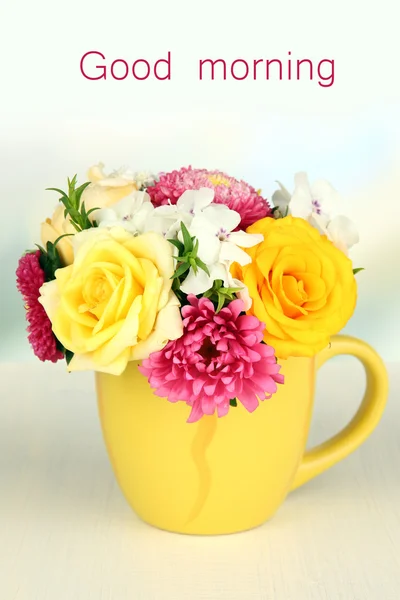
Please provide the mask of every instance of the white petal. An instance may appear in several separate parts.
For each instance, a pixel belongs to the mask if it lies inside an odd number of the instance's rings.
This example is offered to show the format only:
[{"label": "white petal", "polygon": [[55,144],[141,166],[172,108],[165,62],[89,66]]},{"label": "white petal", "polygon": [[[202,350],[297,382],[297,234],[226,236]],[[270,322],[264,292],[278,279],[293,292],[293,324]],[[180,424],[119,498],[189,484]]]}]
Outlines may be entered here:
[{"label": "white petal", "polygon": [[133,217],[132,223],[136,229],[136,231],[140,233],[144,233],[146,229],[146,223],[150,220],[151,216],[154,211],[154,207],[146,202],[145,202]]},{"label": "white petal", "polygon": [[287,197],[281,190],[276,190],[272,195],[271,199],[274,207],[284,210],[289,206],[291,198],[291,196]]},{"label": "white petal", "polygon": [[314,227],[323,235],[327,235],[327,225],[329,221],[328,217],[327,216],[323,214],[319,215],[316,213],[311,213],[311,214],[308,219],[309,223]]},{"label": "white petal", "polygon": [[277,182],[280,187],[280,190],[276,190],[273,194],[271,198],[274,206],[282,209],[286,209],[289,204],[291,199],[291,195],[287,189],[278,181]]},{"label": "white petal", "polygon": [[90,216],[91,216],[93,215],[94,221],[95,219],[99,226],[103,221],[111,222],[116,220],[116,214],[114,210],[110,208],[104,208],[96,211],[93,211]]},{"label": "white petal", "polygon": [[221,246],[220,257],[220,261],[236,262],[243,266],[247,264],[251,263],[251,257],[243,250],[234,244],[230,242],[222,242]]},{"label": "white petal", "polygon": [[295,175],[295,189],[290,202],[290,212],[293,216],[307,219],[312,211],[312,197],[307,177],[305,173],[299,173]]},{"label": "white petal", "polygon": [[185,213],[179,210],[176,205],[167,205],[155,208],[147,218],[143,226],[148,231],[155,231],[161,233],[167,237],[175,239],[178,233],[181,229],[181,222],[184,222],[188,228],[193,218],[189,213]]},{"label": "white petal", "polygon": [[307,173],[303,172],[299,172],[295,174],[294,178],[295,188],[301,188],[308,192],[311,196],[311,193],[309,181]]},{"label": "white petal", "polygon": [[159,216],[171,218],[177,215],[179,211],[177,206],[175,205],[162,205],[160,206],[155,208],[154,214],[158,217]]},{"label": "white petal", "polygon": [[[168,239],[178,239],[178,237],[181,232],[181,220],[172,223],[167,229],[165,233],[165,237]],[[184,224],[187,225],[187,223]]]},{"label": "white petal", "polygon": [[210,275],[212,281],[218,280],[222,280],[225,287],[229,286],[230,282],[230,275],[228,265],[230,263],[217,263],[209,267]]},{"label": "white petal", "polygon": [[326,215],[329,220],[331,214],[337,210],[337,206],[340,204],[340,196],[330,183],[324,180],[317,180],[312,184],[311,189],[311,193],[313,200],[317,200],[320,204],[322,212]]},{"label": "white petal", "polygon": [[240,214],[235,211],[231,210],[224,205],[214,204],[203,210],[203,214],[214,226],[216,232],[222,228],[229,232],[233,231],[239,224],[241,220]]},{"label": "white petal", "polygon": [[191,294],[198,295],[203,293],[212,287],[213,280],[201,269],[197,270],[197,274],[194,274],[193,269],[190,269],[189,273],[184,281],[181,286],[181,290],[186,294]]},{"label": "white petal", "polygon": [[186,190],[180,197],[177,202],[177,205],[179,209],[189,213],[194,213],[199,212],[212,203],[214,196],[214,190],[210,188],[205,188],[205,187],[198,190]]},{"label": "white petal", "polygon": [[221,242],[215,234],[204,231],[198,231],[192,232],[192,228],[189,230],[192,235],[195,235],[199,243],[198,253],[197,254],[200,259],[207,264],[210,265],[217,262],[219,258],[221,247]]},{"label": "white petal", "polygon": [[138,228],[135,221],[133,220],[122,220],[122,219],[117,221],[112,224],[113,227],[120,227],[124,229],[128,232],[134,234],[142,233],[141,232]]},{"label": "white petal", "polygon": [[252,247],[262,242],[264,238],[263,234],[248,234],[242,231],[238,231],[230,233],[229,237],[229,241],[236,245],[240,247],[249,248],[247,247]]},{"label": "white petal", "polygon": [[359,234],[353,222],[345,216],[340,215],[331,220],[327,227],[328,234],[332,242],[341,249],[344,247],[347,249],[351,248],[353,245],[359,242]]},{"label": "white petal", "polygon": [[212,236],[217,236],[220,228],[218,224],[207,218],[204,212],[197,215],[193,217],[190,227],[190,231],[191,235],[197,236],[202,233],[206,233]]},{"label": "white petal", "polygon": [[98,227],[101,228],[105,229],[109,229],[115,226],[119,222],[114,219],[110,219],[112,218],[108,219],[102,219],[100,223],[100,220],[98,223]]},{"label": "white petal", "polygon": [[194,199],[194,213],[201,211],[205,208],[209,206],[213,202],[215,193],[212,188],[203,187],[199,189],[197,194]]},{"label": "white petal", "polygon": [[119,218],[123,218],[125,215],[129,215],[135,212],[135,198],[133,194],[129,194],[129,195],[120,200],[112,205],[112,209]]}]

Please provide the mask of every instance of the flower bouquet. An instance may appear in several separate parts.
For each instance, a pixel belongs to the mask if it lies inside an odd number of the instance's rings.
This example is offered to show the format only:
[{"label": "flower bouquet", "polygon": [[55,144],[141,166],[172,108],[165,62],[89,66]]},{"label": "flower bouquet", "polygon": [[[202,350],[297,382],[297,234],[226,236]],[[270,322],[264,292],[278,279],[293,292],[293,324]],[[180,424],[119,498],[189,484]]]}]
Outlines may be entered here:
[{"label": "flower bouquet", "polygon": [[[139,514],[148,521],[175,531],[215,533],[249,528],[253,522],[227,526],[218,508],[201,525],[201,515],[211,491],[203,487],[210,465],[201,465],[211,438],[218,435],[229,453],[229,435],[239,427],[238,436],[257,437],[257,424],[251,425],[260,403],[276,394],[277,410],[286,410],[281,388],[302,385],[299,374],[291,376],[291,365],[300,365],[302,371],[314,368],[314,357],[330,348],[331,341],[353,314],[357,299],[356,272],[347,252],[358,240],[357,230],[347,217],[333,215],[338,193],[322,179],[311,186],[304,172],[296,175],[292,194],[280,183],[269,204],[260,191],[221,172],[189,168],[155,175],[122,169],[105,176],[102,164],[90,168],[87,182],[78,186],[76,176],[68,180],[68,190],[49,188],[59,194],[59,203],[52,216],[41,225],[41,245],[21,257],[17,270],[17,286],[25,301],[29,340],[37,357],[43,361],[65,360],[69,371],[92,370],[96,372],[103,429],[112,461],[122,488]],[[192,478],[191,469],[200,476],[200,489],[188,501],[188,515],[180,522],[172,493],[171,506],[160,519],[146,515],[150,496],[166,493],[154,482],[163,476],[150,474],[164,459],[157,455],[151,463],[133,465],[145,448],[130,443],[143,443],[143,429],[156,445],[158,437],[170,431],[161,448],[189,437],[179,452],[194,455],[180,471],[179,480]],[[279,482],[279,497],[289,489],[305,447],[311,401],[298,401],[307,414],[299,416],[295,456],[285,468],[284,484]],[[151,480],[145,500],[131,501],[130,486],[145,467]],[[233,475],[225,484],[235,492],[239,483]],[[201,506],[193,517],[190,504]],[[269,412],[271,426],[280,428]],[[220,434],[215,427],[226,419]],[[127,421],[134,427],[123,434]],[[171,412],[178,402],[180,411]],[[168,493],[173,475],[169,474]],[[124,476],[123,470],[136,473]]]}]

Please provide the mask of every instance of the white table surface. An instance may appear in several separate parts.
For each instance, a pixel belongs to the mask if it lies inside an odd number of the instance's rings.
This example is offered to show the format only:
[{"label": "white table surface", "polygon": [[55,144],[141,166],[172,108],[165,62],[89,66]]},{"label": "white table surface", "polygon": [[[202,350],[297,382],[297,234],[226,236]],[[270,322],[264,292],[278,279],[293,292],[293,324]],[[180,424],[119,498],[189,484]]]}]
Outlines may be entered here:
[{"label": "white table surface", "polygon": [[[182,536],[159,531],[141,522],[126,503],[115,481],[102,440],[96,406],[92,373],[66,374],[62,365],[0,364],[0,600],[218,600],[400,600],[400,364],[388,365],[391,381],[391,394],[386,412],[378,428],[365,444],[349,458],[289,496],[273,520],[248,533],[213,538]],[[311,444],[321,441],[336,431],[350,418],[360,400],[364,380],[362,368],[353,359],[338,359],[324,366],[319,376],[316,403],[310,437]]]}]

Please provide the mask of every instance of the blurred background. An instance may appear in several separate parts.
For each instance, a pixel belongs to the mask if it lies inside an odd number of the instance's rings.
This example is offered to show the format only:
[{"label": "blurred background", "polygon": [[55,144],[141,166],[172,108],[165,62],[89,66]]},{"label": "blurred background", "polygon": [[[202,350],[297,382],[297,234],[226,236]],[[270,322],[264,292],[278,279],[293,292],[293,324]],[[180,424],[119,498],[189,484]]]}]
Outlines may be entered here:
[{"label": "blurred background", "polygon": [[[311,180],[325,177],[342,194],[342,204],[336,211],[353,219],[360,231],[360,243],[351,252],[354,266],[366,269],[357,275],[360,296],[355,314],[345,331],[360,337],[376,347],[386,361],[400,360],[398,301],[400,281],[397,259],[400,254],[399,218],[400,186],[400,133],[399,88],[393,74],[398,67],[389,42],[396,35],[394,23],[385,21],[383,5],[378,16],[372,11],[366,14],[362,2],[338,0],[327,24],[326,7],[315,0],[290,5],[290,13],[284,1],[271,12],[252,0],[246,4],[246,10],[233,13],[229,3],[204,0],[194,23],[178,0],[166,3],[148,1],[144,26],[133,26],[132,21],[116,18],[111,22],[92,0],[61,5],[42,0],[25,8],[24,19],[20,22],[17,5],[10,3],[7,14],[13,34],[6,32],[1,44],[12,61],[4,62],[2,75],[12,93],[1,97],[2,109],[0,115],[2,180],[0,255],[1,286],[0,303],[0,361],[35,360],[26,339],[23,303],[15,288],[15,270],[19,256],[40,241],[40,223],[53,212],[58,196],[44,188],[65,186],[67,177],[76,174],[83,183],[88,166],[103,160],[108,171],[127,165],[134,170],[166,171],[184,166],[217,168],[252,184],[270,198],[279,179],[292,191],[294,172],[306,170]],[[335,59],[335,85],[323,89],[315,81],[198,81],[198,60],[204,58],[246,59],[285,58],[290,49],[294,58]],[[102,80],[92,82],[83,78],[78,65],[83,54],[91,49],[103,52],[109,65],[115,58],[156,60],[171,52],[171,81]],[[369,43],[384,20],[386,36],[380,36],[379,46]],[[364,24],[357,32],[357,45],[353,41],[353,29],[361,10]],[[59,39],[58,24],[62,22],[63,31],[72,32],[69,44]],[[117,3],[113,9],[116,17],[124,15],[124,2]],[[44,18],[37,20],[38,3]],[[314,15],[309,25],[304,14]],[[172,9],[179,18],[168,18]],[[34,30],[29,25],[36,14]],[[88,26],[96,15],[96,25]]]}]

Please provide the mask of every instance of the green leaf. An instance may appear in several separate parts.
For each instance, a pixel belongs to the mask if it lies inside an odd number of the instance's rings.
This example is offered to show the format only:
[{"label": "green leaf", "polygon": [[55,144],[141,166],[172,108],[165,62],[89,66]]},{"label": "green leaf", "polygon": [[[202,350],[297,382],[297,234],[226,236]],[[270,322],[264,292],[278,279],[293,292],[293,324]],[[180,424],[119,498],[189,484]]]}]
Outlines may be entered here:
[{"label": "green leaf", "polygon": [[86,219],[87,217],[87,215],[85,207],[85,203],[83,201],[80,207],[80,211],[83,218]]},{"label": "green leaf", "polygon": [[210,276],[210,274],[209,270],[207,266],[200,258],[196,257],[195,261],[196,261],[197,266],[201,268],[204,272],[205,271],[208,276]]},{"label": "green leaf", "polygon": [[172,289],[175,293],[176,292],[181,288],[179,288],[180,284],[179,279],[173,279],[172,285]]},{"label": "green leaf", "polygon": [[237,407],[237,400],[236,398],[232,398],[231,400],[230,398],[230,406],[235,407]]},{"label": "green leaf", "polygon": [[190,264],[188,263],[182,263],[176,270],[174,274],[171,278],[172,279],[176,279],[178,278],[185,273],[190,269]]},{"label": "green leaf", "polygon": [[361,271],[366,270],[363,268],[356,268],[354,269],[353,270],[353,274],[355,275]]},{"label": "green leaf", "polygon": [[85,183],[78,187],[75,191],[77,199],[78,199],[78,203],[80,203],[80,201],[83,191],[89,186],[91,182],[85,182]]},{"label": "green leaf", "polygon": [[75,190],[71,190],[69,194],[69,199],[71,206],[71,210],[74,209],[74,210],[78,211],[79,207],[79,205],[76,196]]},{"label": "green leaf", "polygon": [[88,216],[93,212],[97,210],[101,210],[97,207],[90,209],[86,214],[86,216]]},{"label": "green leaf", "polygon": [[[68,179],[69,197],[74,199],[74,202],[76,201],[76,192],[75,188],[77,181],[77,175],[75,174],[71,181],[68,177]],[[75,203],[72,205],[77,207],[75,208],[78,208]]]},{"label": "green leaf", "polygon": [[58,269],[63,267],[63,265],[59,254],[54,244],[47,241],[46,250],[39,246],[38,247],[40,251],[39,263],[44,273],[46,282],[50,281],[55,279],[55,273]]},{"label": "green leaf", "polygon": [[62,267],[63,266],[61,260],[60,256],[56,247],[55,244],[48,241],[46,245],[47,254],[51,260],[55,270]]},{"label": "green leaf", "polygon": [[69,212],[71,207],[70,205],[70,201],[67,195],[64,195],[58,200],[64,204],[65,208],[64,214]]},{"label": "green leaf", "polygon": [[178,240],[170,239],[166,240],[172,244],[172,245],[178,249],[180,255],[181,254],[184,252],[184,244]]},{"label": "green leaf", "polygon": [[49,190],[56,191],[61,195],[60,202],[62,202],[65,208],[64,213],[64,218],[70,217],[70,221],[76,231],[80,232],[81,231],[93,227],[93,225],[88,217],[88,213],[83,203],[81,204],[81,197],[83,192],[90,183],[89,181],[76,188],[77,178],[75,174],[72,179],[67,178],[68,186],[68,194],[58,188],[46,188]]},{"label": "green leaf", "polygon": [[225,298],[223,295],[219,294],[218,295],[218,302],[216,310],[217,314],[224,306],[225,302]]},{"label": "green leaf", "polygon": [[196,263],[196,259],[192,258],[189,258],[189,263],[192,268],[195,275],[197,275],[198,269],[198,267]]},{"label": "green leaf", "polygon": [[188,252],[192,252],[193,248],[193,240],[191,236],[190,235],[188,230],[183,222],[181,222],[181,229],[183,237],[185,253]]},{"label": "green leaf", "polygon": [[57,350],[61,352],[65,355],[65,349],[63,345],[61,343],[56,337],[53,333],[55,339],[56,345]]},{"label": "green leaf", "polygon": [[73,227],[74,227],[77,232],[78,232],[82,231],[81,227],[78,225],[71,219],[71,223]]},{"label": "green leaf", "polygon": [[63,191],[58,188],[46,188],[46,191],[55,191],[59,193],[63,197],[68,198],[67,194]]},{"label": "green leaf", "polygon": [[242,287],[233,287],[229,288],[220,288],[220,292],[225,294],[227,296],[232,296],[243,289]]},{"label": "green leaf", "polygon": [[74,355],[74,353],[69,350],[65,349],[65,357],[67,365],[70,363]]},{"label": "green leaf", "polygon": [[63,238],[69,236],[73,236],[76,234],[70,233],[66,233],[68,234],[64,234],[58,237],[53,243],[54,246],[56,246],[59,241]]}]

